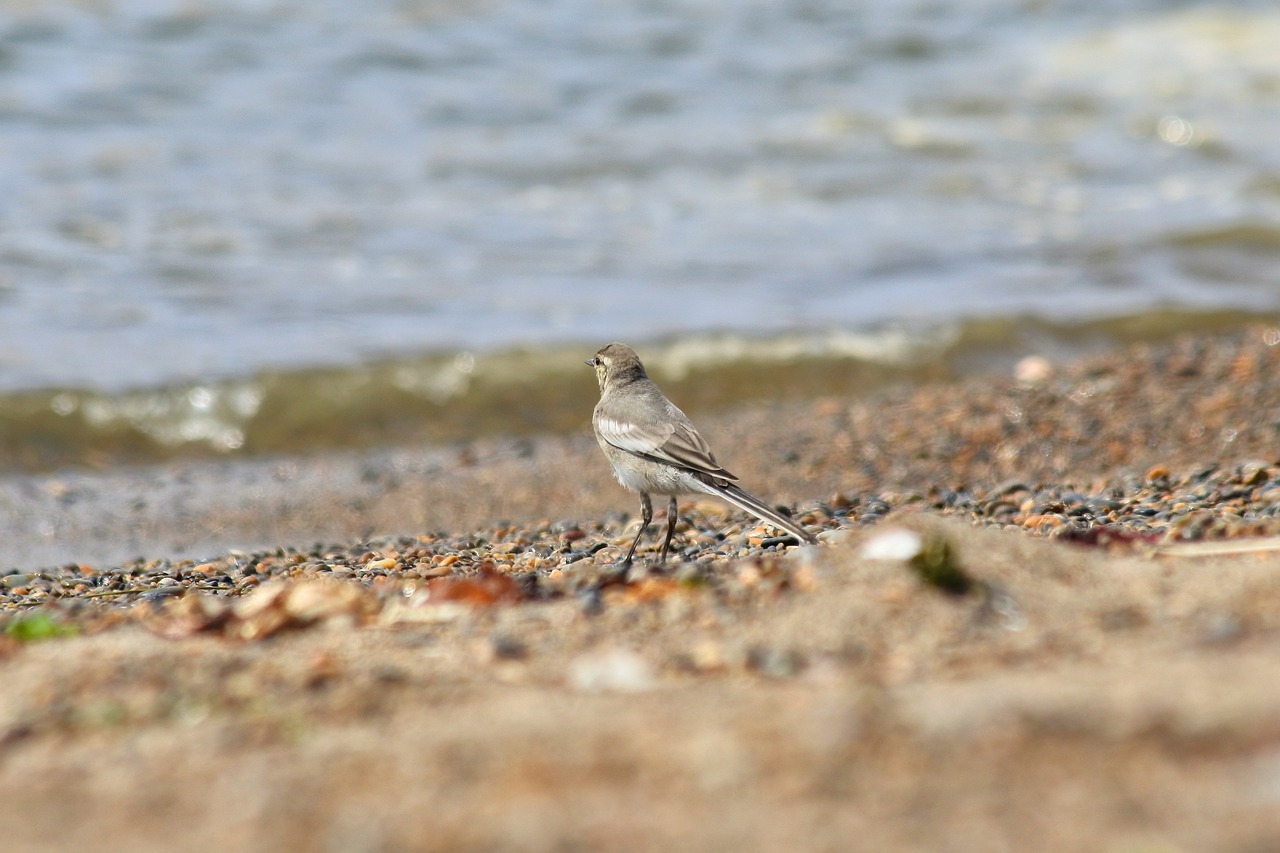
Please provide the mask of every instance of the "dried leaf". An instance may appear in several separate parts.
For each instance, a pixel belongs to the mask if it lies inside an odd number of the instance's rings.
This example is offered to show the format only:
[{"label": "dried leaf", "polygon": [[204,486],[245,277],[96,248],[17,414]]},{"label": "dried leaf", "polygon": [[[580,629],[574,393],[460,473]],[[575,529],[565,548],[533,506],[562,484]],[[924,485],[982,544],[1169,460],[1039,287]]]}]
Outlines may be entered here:
[{"label": "dried leaf", "polygon": [[225,600],[209,595],[191,593],[175,599],[170,599],[160,611],[143,619],[143,625],[157,635],[171,639],[181,639],[201,632],[222,629],[231,617],[232,609]]},{"label": "dried leaf", "polygon": [[294,622],[305,624],[337,617],[359,618],[367,611],[370,598],[364,587],[331,579],[311,579],[299,582],[290,587],[284,600],[284,609]]},{"label": "dried leaf", "polygon": [[234,612],[234,634],[244,639],[253,640],[266,638],[283,630],[302,627],[337,618],[355,621],[366,615],[370,608],[371,600],[369,593],[359,585],[332,579],[317,578],[298,581],[272,581],[237,603]]},{"label": "dried leaf", "polygon": [[633,584],[629,584],[624,587],[623,600],[627,603],[637,604],[664,600],[674,594],[686,590],[679,582],[670,578],[646,577]]},{"label": "dried leaf", "polygon": [[432,604],[452,602],[476,606],[487,606],[518,603],[522,597],[521,588],[510,576],[490,569],[481,569],[477,574],[467,577],[448,577],[431,579],[426,586],[426,600]]}]

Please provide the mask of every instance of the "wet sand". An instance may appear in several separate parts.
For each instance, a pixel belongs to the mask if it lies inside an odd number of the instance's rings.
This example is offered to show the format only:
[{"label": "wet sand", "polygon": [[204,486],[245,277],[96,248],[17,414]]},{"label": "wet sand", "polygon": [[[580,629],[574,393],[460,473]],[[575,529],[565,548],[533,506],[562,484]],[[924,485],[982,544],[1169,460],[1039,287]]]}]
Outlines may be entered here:
[{"label": "wet sand", "polygon": [[[4,589],[7,625],[78,634],[2,645],[0,809],[12,849],[669,849],[1267,849],[1280,839],[1280,550],[1271,550],[1279,483],[1280,352],[1269,329],[1135,348],[1017,379],[1001,376],[736,411],[698,421],[725,463],[752,491],[788,507],[824,540],[813,548],[788,548],[746,519],[700,502],[682,504],[682,563],[607,584],[636,509],[586,435],[252,465],[56,476],[22,484],[29,499],[5,505],[15,542],[52,556],[44,530],[65,524],[54,560],[18,563]],[[868,557],[867,542],[898,528],[944,543],[973,588],[959,596],[928,585],[904,560]],[[129,534],[140,558],[75,556],[75,546],[107,552]]]}]

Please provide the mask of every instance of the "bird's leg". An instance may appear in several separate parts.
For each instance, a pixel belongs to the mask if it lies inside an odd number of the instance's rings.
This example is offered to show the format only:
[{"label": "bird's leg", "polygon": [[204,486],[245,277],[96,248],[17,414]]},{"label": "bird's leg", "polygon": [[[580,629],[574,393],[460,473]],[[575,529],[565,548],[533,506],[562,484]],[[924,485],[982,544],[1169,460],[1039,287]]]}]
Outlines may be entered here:
[{"label": "bird's leg", "polygon": [[622,563],[623,569],[631,567],[633,557],[637,546],[646,529],[652,520],[653,509],[650,497],[647,493],[641,492],[642,523]]},{"label": "bird's leg", "polygon": [[666,537],[663,542],[660,554],[659,566],[664,565],[675,530],[677,519],[677,498],[673,494],[670,498],[667,514],[668,518]]}]

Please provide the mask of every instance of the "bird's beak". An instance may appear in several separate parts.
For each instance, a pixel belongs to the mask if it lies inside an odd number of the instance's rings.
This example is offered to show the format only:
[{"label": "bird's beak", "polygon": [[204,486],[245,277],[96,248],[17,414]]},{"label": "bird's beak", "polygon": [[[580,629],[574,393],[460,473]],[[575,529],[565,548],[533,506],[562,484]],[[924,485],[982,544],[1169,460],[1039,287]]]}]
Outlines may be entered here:
[{"label": "bird's beak", "polygon": [[585,361],[586,365],[594,367],[598,364],[598,359],[594,357]]}]

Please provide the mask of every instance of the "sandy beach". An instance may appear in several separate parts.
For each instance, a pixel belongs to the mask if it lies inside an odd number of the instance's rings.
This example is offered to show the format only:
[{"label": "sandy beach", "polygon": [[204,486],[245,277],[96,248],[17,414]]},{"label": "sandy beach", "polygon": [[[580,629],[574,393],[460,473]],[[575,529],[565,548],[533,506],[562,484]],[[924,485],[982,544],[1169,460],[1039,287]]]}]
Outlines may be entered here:
[{"label": "sandy beach", "polygon": [[[682,501],[678,559],[611,583],[612,566],[635,531],[636,499],[614,483],[587,429],[572,435],[217,465],[208,463],[27,478],[0,488],[0,508],[12,545],[1,580],[0,807],[8,850],[577,849],[1266,850],[1280,843],[1280,477],[1280,334],[1269,328],[1131,347],[1071,364],[1025,363],[1021,373],[737,408],[698,421],[703,433],[749,490],[787,508],[822,541],[793,549],[750,520],[710,502]],[[925,581],[922,561],[883,555],[886,535],[922,542],[968,585],[962,594]],[[645,567],[657,556],[654,535],[639,553]]]}]

